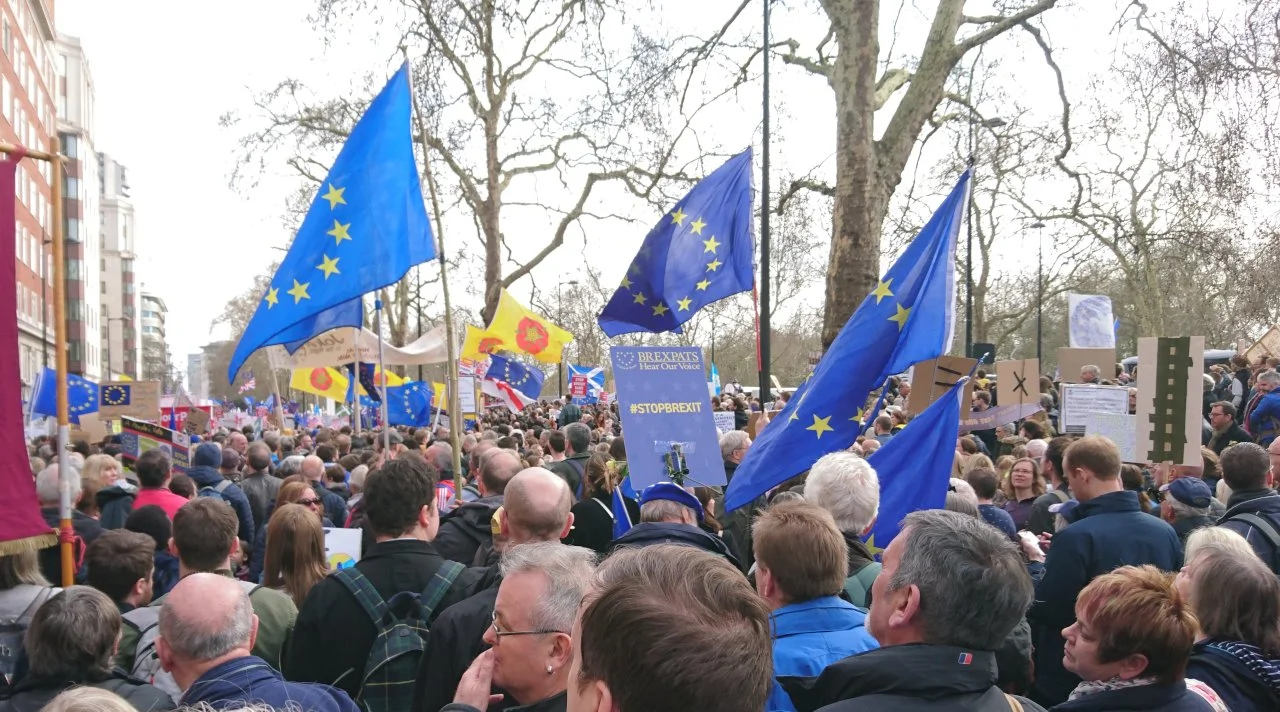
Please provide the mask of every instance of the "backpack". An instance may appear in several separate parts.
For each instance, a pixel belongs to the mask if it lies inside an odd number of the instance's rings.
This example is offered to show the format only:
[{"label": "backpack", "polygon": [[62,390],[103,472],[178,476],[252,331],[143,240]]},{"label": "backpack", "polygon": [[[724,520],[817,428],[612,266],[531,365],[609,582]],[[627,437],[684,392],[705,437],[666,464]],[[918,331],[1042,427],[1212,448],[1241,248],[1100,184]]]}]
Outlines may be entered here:
[{"label": "backpack", "polygon": [[1253,513],[1239,513],[1220,521],[1219,525],[1229,521],[1241,521],[1254,527],[1268,541],[1272,548],[1272,560],[1267,563],[1274,573],[1280,576],[1280,567],[1277,567],[1277,559],[1280,555],[1280,532],[1265,518]]},{"label": "backpack", "polygon": [[[465,566],[456,562],[444,561],[423,593],[402,592],[385,601],[366,577],[355,567],[341,569],[331,575],[347,588],[372,622],[377,632],[361,675],[361,690],[355,701],[367,712],[397,712],[411,708],[429,633],[432,614]],[[402,618],[394,612],[407,607],[410,613]]]},{"label": "backpack", "polygon": [[199,489],[197,496],[218,498],[232,505],[232,500],[225,494],[225,490],[232,484],[229,480],[223,479],[218,484],[211,486],[204,486]]},{"label": "backpack", "polygon": [[[161,606],[153,604],[128,611],[123,618],[123,623],[137,631],[137,639],[132,667],[128,670],[130,677],[150,684],[164,691],[176,703],[180,702],[183,692],[170,674],[162,669],[156,644],[160,634],[158,624]],[[240,581],[240,585],[245,588],[247,595],[251,596],[262,586]]]},{"label": "backpack", "polygon": [[35,594],[23,612],[11,621],[0,623],[0,689],[7,687],[15,682],[24,653],[24,636],[32,618],[39,607],[53,595],[54,587],[41,587]]},{"label": "backpack", "polygon": [[870,607],[871,589],[883,566],[880,562],[870,561],[864,565],[846,579],[844,589],[851,602],[860,608],[866,609]]}]

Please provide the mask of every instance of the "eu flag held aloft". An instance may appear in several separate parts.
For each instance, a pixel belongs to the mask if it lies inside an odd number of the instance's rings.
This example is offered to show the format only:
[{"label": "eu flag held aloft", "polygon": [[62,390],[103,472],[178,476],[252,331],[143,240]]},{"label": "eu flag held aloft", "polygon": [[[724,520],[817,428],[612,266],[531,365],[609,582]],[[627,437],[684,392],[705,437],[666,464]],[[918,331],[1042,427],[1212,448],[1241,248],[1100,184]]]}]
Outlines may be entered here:
[{"label": "eu flag held aloft", "polygon": [[530,368],[519,362],[503,356],[493,355],[490,359],[490,364],[484,379],[503,382],[523,394],[528,398],[536,400],[540,393],[546,376],[540,369]]},{"label": "eu flag held aloft", "polygon": [[416,381],[408,381],[399,386],[388,386],[386,392],[389,424],[395,426],[423,427],[430,423],[431,417],[432,390],[430,384]]},{"label": "eu flag held aloft", "polygon": [[361,319],[360,295],[396,282],[413,266],[435,258],[436,250],[420,187],[410,131],[411,105],[409,71],[407,63],[394,75],[355,126],[331,168],[281,264],[238,343],[227,370],[230,382],[251,354],[266,345],[297,343],[338,326],[359,326]]},{"label": "eu flag held aloft", "polygon": [[751,192],[752,153],[750,149],[733,157],[693,187],[649,232],[618,288],[597,319],[602,330],[610,337],[637,332],[681,332],[681,326],[705,305],[751,289],[754,283]]},{"label": "eu flag held aloft", "polygon": [[[75,374],[67,375],[68,421],[78,425],[80,415],[98,412],[100,397],[98,384]],[[31,415],[55,417],[57,413],[56,389],[57,373],[54,369],[45,367],[38,378],[31,399]]]},{"label": "eu flag held aloft", "polygon": [[967,170],[937,211],[850,318],[814,371],[748,450],[725,494],[725,512],[744,506],[777,485],[809,469],[822,455],[849,447],[860,430],[867,398],[888,376],[902,372],[916,362],[936,358],[950,350],[954,328],[955,282],[955,246],[967,199],[970,174]]}]

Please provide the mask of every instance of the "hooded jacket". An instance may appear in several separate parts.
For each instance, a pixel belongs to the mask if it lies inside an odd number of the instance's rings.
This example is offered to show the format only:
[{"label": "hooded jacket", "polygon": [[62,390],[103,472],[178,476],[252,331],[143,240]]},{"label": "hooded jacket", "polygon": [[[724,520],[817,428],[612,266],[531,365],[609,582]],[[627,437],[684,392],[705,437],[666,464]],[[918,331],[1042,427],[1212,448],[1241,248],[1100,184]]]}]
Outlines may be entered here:
[{"label": "hooded jacket", "polygon": [[1228,641],[1204,641],[1194,645],[1185,676],[1200,681],[1213,688],[1233,712],[1261,712],[1280,709],[1280,658],[1269,657],[1256,647],[1245,643]]},{"label": "hooded jacket", "polygon": [[1212,712],[1213,708],[1206,700],[1187,688],[1183,681],[1173,685],[1151,684],[1097,692],[1081,696],[1053,707],[1051,712],[1125,712],[1140,710],[1144,712]]},{"label": "hooded jacket", "polygon": [[64,690],[77,686],[86,686],[105,690],[121,697],[135,709],[141,712],[159,712],[175,709],[174,701],[163,690],[130,677],[120,670],[113,670],[110,675],[100,675],[82,680],[24,678],[8,691],[8,695],[0,704],[0,712],[38,712]]},{"label": "hooded jacket", "polygon": [[458,562],[468,566],[476,565],[478,552],[487,559],[487,552],[491,550],[493,541],[490,527],[494,512],[503,505],[503,495],[493,495],[457,507],[442,518],[437,535],[433,542],[435,550],[446,559]]},{"label": "hooded jacket", "polygon": [[183,705],[194,705],[203,702],[217,709],[242,709],[246,701],[267,703],[277,710],[302,709],[311,712],[361,712],[359,708],[343,690],[325,684],[286,682],[282,675],[261,659],[250,655],[225,662],[208,670],[185,691],[181,700]]},{"label": "hooded jacket", "polygon": [[740,564],[721,539],[703,531],[696,526],[680,523],[658,522],[640,522],[622,536],[614,540],[610,548],[610,553],[624,547],[640,547],[665,543],[671,543],[696,547],[725,558],[737,568]]},{"label": "hooded jacket", "polygon": [[1280,390],[1276,390],[1263,396],[1249,415],[1247,421],[1248,431],[1255,437],[1258,444],[1265,448],[1275,439],[1280,431]]},{"label": "hooded jacket", "polygon": [[120,529],[124,527],[128,517],[132,512],[138,487],[121,478],[116,484],[99,490],[94,498],[100,512],[99,523],[104,530]]},{"label": "hooded jacket", "polygon": [[[878,648],[878,644],[866,629],[866,614],[834,595],[803,602],[788,604],[772,612],[770,618],[773,641],[772,653],[775,677],[802,677],[818,675],[828,665],[850,656]],[[775,685],[766,705],[768,712],[795,710],[790,699],[779,685]]]},{"label": "hooded jacket", "polygon": [[[221,465],[221,446],[215,443],[201,443],[196,449],[193,459],[193,463],[187,474],[195,483],[198,489],[215,487],[226,480],[218,469]],[[246,542],[253,542],[255,530],[251,507],[248,498],[240,487],[233,483],[229,483],[220,493],[221,498],[230,504],[237,515],[239,521],[238,538]]]}]

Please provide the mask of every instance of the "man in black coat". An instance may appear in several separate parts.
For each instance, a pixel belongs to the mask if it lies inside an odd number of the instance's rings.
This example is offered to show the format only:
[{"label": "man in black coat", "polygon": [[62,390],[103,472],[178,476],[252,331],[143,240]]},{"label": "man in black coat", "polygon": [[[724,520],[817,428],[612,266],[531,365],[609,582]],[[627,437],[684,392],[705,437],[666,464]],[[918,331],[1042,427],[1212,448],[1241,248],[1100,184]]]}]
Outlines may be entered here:
[{"label": "man in black coat", "polygon": [[[75,539],[73,543],[73,556],[78,574],[83,568],[82,562],[88,546],[104,532],[98,522],[74,508],[83,494],[80,474],[73,469],[69,478],[72,495],[72,522]],[[59,527],[59,510],[60,488],[59,466],[53,463],[37,474],[36,488],[42,516],[47,525],[54,529]],[[60,547],[52,546],[40,550],[38,557],[42,575],[49,581],[55,583],[61,582],[61,570]]]},{"label": "man in black coat", "polygon": [[491,523],[494,512],[503,505],[506,484],[525,467],[517,454],[513,450],[496,449],[483,454],[478,481],[482,496],[479,500],[462,504],[447,514],[440,522],[439,532],[434,541],[435,548],[443,558],[467,565],[484,565],[493,548]]},{"label": "man in black coat", "polygon": [[1208,419],[1211,429],[1211,433],[1206,445],[1220,456],[1227,447],[1242,442],[1253,442],[1253,438],[1240,426],[1235,417],[1238,411],[1231,403],[1224,401],[1219,401],[1211,404],[1208,414]]},{"label": "man in black coat", "polygon": [[[432,544],[440,524],[436,505],[434,473],[421,457],[403,457],[384,464],[366,483],[363,504],[369,526],[375,534],[375,543],[354,567],[367,578],[385,602],[400,592],[423,593],[445,561]],[[289,681],[332,683],[357,700],[362,688],[363,672],[378,630],[360,604],[339,580],[331,576],[315,585],[301,608],[281,667]],[[483,572],[468,569],[460,574],[433,612],[437,615],[446,608],[478,592]]]},{"label": "man in black coat", "polygon": [[[489,647],[481,638],[490,625],[500,581],[498,565],[488,567],[485,580],[493,582],[489,588],[449,608],[433,624],[415,696],[414,710],[438,710],[452,702],[459,682],[470,664]],[[505,488],[505,502],[499,521],[498,546],[504,551],[521,544],[559,541],[568,535],[573,525],[571,492],[563,479],[544,468],[530,468],[518,473]]]}]

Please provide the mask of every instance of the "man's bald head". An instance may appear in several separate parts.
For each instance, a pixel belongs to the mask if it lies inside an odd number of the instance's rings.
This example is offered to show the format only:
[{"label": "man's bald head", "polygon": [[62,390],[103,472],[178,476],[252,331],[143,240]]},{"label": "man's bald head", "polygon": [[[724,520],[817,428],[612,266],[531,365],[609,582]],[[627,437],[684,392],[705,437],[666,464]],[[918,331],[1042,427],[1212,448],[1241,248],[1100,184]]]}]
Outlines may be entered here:
[{"label": "man's bald head", "polygon": [[505,522],[509,528],[509,543],[551,542],[558,541],[565,532],[571,520],[572,497],[568,486],[564,479],[544,468],[527,468],[515,475],[506,486],[504,501]]},{"label": "man's bald head", "polygon": [[217,660],[239,650],[248,655],[256,638],[257,620],[248,597],[238,581],[218,574],[196,573],[183,578],[163,600],[159,617],[160,635],[171,655],[181,660],[196,663]]},{"label": "man's bald head", "polygon": [[517,453],[511,450],[503,449],[497,449],[489,452],[482,457],[480,471],[480,480],[487,494],[491,496],[504,494],[507,485],[513,477],[523,469],[524,465]]},{"label": "man's bald head", "polygon": [[300,469],[300,473],[310,481],[320,481],[323,475],[325,463],[318,456],[310,455],[303,458]]}]

